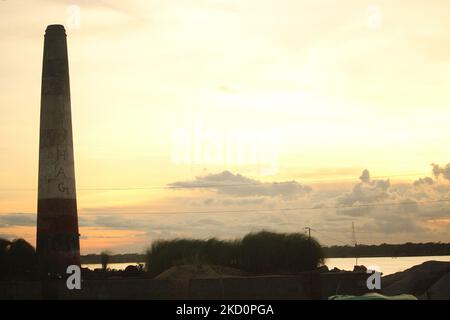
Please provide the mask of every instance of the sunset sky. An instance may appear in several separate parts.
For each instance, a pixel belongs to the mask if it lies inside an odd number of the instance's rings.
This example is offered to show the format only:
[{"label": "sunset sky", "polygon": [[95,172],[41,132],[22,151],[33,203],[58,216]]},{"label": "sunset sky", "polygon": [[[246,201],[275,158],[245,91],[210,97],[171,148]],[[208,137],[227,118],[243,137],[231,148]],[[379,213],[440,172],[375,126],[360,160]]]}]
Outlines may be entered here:
[{"label": "sunset sky", "polygon": [[0,237],[11,238],[23,237],[35,245],[41,76],[44,33],[48,24],[65,24],[68,39],[75,163],[82,254],[107,250],[114,252],[141,252],[155,240],[179,237],[209,237],[232,238],[263,229],[301,233],[308,225],[320,242],[327,245],[351,243],[351,222],[355,223],[359,243],[450,241],[450,202],[450,173],[450,19],[450,4],[441,1],[289,0],[129,0],[38,0],[0,0]]}]

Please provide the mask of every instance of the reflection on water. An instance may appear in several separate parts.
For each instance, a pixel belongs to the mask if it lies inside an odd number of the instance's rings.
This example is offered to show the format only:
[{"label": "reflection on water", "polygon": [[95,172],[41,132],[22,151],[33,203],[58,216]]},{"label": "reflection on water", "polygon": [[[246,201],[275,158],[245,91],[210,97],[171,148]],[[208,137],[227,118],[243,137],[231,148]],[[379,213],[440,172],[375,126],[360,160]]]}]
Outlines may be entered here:
[{"label": "reflection on water", "polygon": [[[394,258],[388,257],[358,258],[358,264],[363,265],[367,267],[374,266],[378,267],[381,272],[386,275],[405,270],[413,266],[418,265],[426,261],[434,260],[437,261],[450,261],[450,256],[421,256],[417,257],[398,257]],[[336,267],[342,270],[353,270],[355,263],[355,258],[330,258],[325,261],[330,270]],[[108,265],[109,269],[124,270],[129,265],[137,265],[137,263],[113,263]],[[83,264],[83,267],[91,269],[101,268],[101,264]]]},{"label": "reflection on water", "polygon": [[[383,273],[383,275],[387,275],[398,272],[403,271],[416,265],[422,264],[423,262],[432,260],[439,261],[450,261],[450,256],[419,256],[415,257],[384,257],[362,258],[358,258],[358,265],[363,265],[367,267],[374,266],[378,267],[379,271]],[[355,263],[355,258],[330,258],[326,260],[326,265],[331,269],[335,267],[344,270],[353,270]]]},{"label": "reflection on water", "polygon": [[[128,265],[138,266],[138,263],[128,262],[130,263],[112,263],[108,264],[108,268],[111,269],[120,270],[124,270]],[[103,265],[99,264],[82,264],[83,269],[84,268],[88,268],[92,270],[97,269],[101,269]],[[144,263],[140,263],[143,264],[144,266]]]}]

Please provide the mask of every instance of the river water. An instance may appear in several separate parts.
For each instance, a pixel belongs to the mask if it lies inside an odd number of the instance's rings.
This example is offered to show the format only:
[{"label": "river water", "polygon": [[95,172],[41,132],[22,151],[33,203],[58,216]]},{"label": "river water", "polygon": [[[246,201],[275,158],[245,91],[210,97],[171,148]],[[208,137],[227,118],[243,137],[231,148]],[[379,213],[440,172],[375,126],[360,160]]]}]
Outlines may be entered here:
[{"label": "river water", "polygon": [[[362,265],[373,268],[374,267],[385,275],[387,275],[405,270],[413,266],[423,263],[423,262],[432,260],[439,261],[446,261],[450,262],[450,256],[417,256],[415,257],[384,257],[362,258],[358,258],[358,265]],[[355,258],[328,258],[325,263],[330,269],[336,267],[342,270],[353,270],[353,266],[355,265]],[[136,263],[112,263],[107,266],[112,269],[123,270],[129,265],[136,265]],[[83,264],[83,267],[86,267],[90,269],[101,268],[101,264]]]},{"label": "river water", "polygon": [[[414,257],[380,257],[362,258],[358,258],[358,265],[363,265],[371,269],[375,269],[379,271],[384,275],[387,275],[402,271],[403,271],[416,265],[422,264],[424,262],[433,260],[436,261],[445,261],[450,262],[450,256],[416,256]],[[331,269],[336,267],[343,270],[352,270],[355,263],[355,258],[330,258],[326,260],[326,265]]]}]

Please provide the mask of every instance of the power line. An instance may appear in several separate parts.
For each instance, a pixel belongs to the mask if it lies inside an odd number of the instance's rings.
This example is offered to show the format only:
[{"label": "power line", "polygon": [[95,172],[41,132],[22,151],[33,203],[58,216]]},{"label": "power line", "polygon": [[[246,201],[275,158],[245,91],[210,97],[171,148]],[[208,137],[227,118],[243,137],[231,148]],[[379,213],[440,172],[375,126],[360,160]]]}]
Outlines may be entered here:
[{"label": "power line", "polygon": [[[220,188],[236,187],[257,186],[264,186],[268,184],[282,184],[287,183],[292,181],[288,181],[286,182],[260,182],[250,183],[228,184],[213,184],[191,185],[176,185],[154,186],[142,186],[120,187],[83,187],[77,188],[77,191],[123,191],[144,190],[163,189],[167,190],[188,189],[197,189]],[[403,174],[380,176],[376,176],[370,178],[372,179],[391,178],[393,177],[408,176],[429,175],[429,173],[425,173],[407,173]],[[15,191],[37,191],[37,188],[23,188],[19,187],[17,188],[0,188],[0,192]],[[341,181],[345,180],[350,181],[357,181],[359,178],[338,178],[327,181]],[[307,179],[303,179],[304,181],[311,182],[323,182],[328,180],[320,179],[311,180]],[[195,184],[195,181],[191,182]]]},{"label": "power line", "polygon": [[[364,239],[367,237],[374,237],[370,234],[376,233],[376,231],[359,231],[355,230],[354,234],[362,234],[362,236],[359,235],[358,238],[362,238],[361,237]],[[331,230],[315,229],[318,231],[328,233],[340,233],[350,235],[351,233],[351,231],[336,230]],[[385,236],[378,236],[380,237],[375,237],[378,238],[385,238]]]},{"label": "power line", "polygon": [[[236,213],[257,213],[268,212],[287,211],[310,210],[333,209],[347,209],[351,208],[372,207],[386,206],[403,205],[411,204],[418,205],[425,205],[431,203],[439,203],[450,202],[450,199],[442,199],[438,200],[427,200],[415,202],[392,202],[388,203],[366,204],[357,205],[341,206],[330,206],[298,207],[273,208],[267,209],[250,209],[228,210],[218,210],[196,211],[163,211],[131,212],[127,210],[122,212],[114,211],[115,214],[121,213],[136,214],[147,214],[145,215],[154,214],[212,214],[219,213],[217,214]],[[111,215],[112,213],[91,213],[97,215]]]},{"label": "power line", "polygon": [[311,228],[311,230],[316,232],[322,235],[322,237],[328,238],[330,240],[336,241],[341,243],[345,245],[349,245],[349,243],[335,238],[333,237],[331,237],[327,235],[322,234],[322,233],[315,229]]},{"label": "power line", "polygon": [[[357,243],[355,230],[354,223],[352,220],[352,244],[353,244],[355,248],[355,252],[356,250],[358,245]],[[356,262],[355,260],[355,265],[358,265],[358,259],[357,255],[355,256]]]},{"label": "power line", "polygon": [[[379,179],[386,178],[388,179],[393,177],[412,176],[423,176],[430,175],[430,172],[420,172],[416,173],[411,173],[397,174],[381,176],[371,176],[370,179]],[[342,180],[353,181],[359,180],[359,178],[351,177],[353,178],[348,177],[350,178],[338,178],[331,180],[334,181],[338,181]],[[303,179],[304,181],[319,182],[328,181],[324,179],[314,179],[316,180]]]},{"label": "power line", "polygon": [[[355,230],[355,234],[363,234],[363,236],[358,235],[358,239],[365,241],[370,241],[376,239],[381,239],[386,240],[386,238],[392,236],[387,234],[379,235],[372,235],[374,234],[378,234],[381,232],[379,231],[359,231]],[[344,234],[348,236],[352,235],[351,234],[351,231],[337,230],[329,230],[317,229],[313,229],[313,230],[318,232],[330,234],[331,233]]]}]

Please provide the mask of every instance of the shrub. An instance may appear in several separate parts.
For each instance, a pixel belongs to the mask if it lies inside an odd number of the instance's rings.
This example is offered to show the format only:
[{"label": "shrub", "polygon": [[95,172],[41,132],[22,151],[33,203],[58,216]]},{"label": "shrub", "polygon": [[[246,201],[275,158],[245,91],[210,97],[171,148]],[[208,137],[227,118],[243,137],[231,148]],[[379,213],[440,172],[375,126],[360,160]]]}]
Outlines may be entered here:
[{"label": "shrub", "polygon": [[158,241],[152,244],[152,247],[146,252],[146,270],[152,275],[156,275],[169,268],[175,265],[190,264],[213,264],[231,266],[237,265],[238,248],[236,242],[232,241],[221,241],[213,238],[208,240],[184,239],[178,239],[163,241]]},{"label": "shrub", "polygon": [[0,277],[4,278],[28,276],[34,274],[37,270],[37,260],[35,251],[32,245],[31,245],[26,241],[22,239],[18,239],[11,241],[11,242],[0,238]]},{"label": "shrub", "polygon": [[110,261],[110,256],[109,252],[105,251],[103,251],[102,253],[101,251],[100,257],[102,268],[103,271],[107,271],[108,265]]},{"label": "shrub", "polygon": [[305,234],[298,233],[282,234],[263,231],[258,233],[252,233],[245,236],[242,241],[241,250],[242,264],[241,268],[248,271],[258,273],[269,273],[290,274],[305,271],[313,270],[325,261],[320,244],[314,238],[309,239]]},{"label": "shrub", "polygon": [[146,269],[153,277],[175,265],[190,264],[211,264],[237,268],[251,272],[265,274],[290,274],[304,271],[313,270],[323,263],[324,259],[322,249],[318,242],[314,238],[309,239],[305,235],[298,233],[285,234],[264,231],[260,232],[247,234],[242,240],[222,241],[214,238],[209,240],[181,239],[158,241],[153,244],[146,254]]},{"label": "shrub", "polygon": [[37,259],[35,250],[33,246],[26,241],[22,239],[17,239],[12,241],[9,248],[8,256],[8,260],[12,273],[16,274],[25,273],[29,273],[37,271]]},{"label": "shrub", "polygon": [[8,252],[10,243],[10,241],[3,239],[0,238],[0,278],[4,276],[7,271],[9,270],[8,266],[8,262],[7,260],[8,256]]}]

